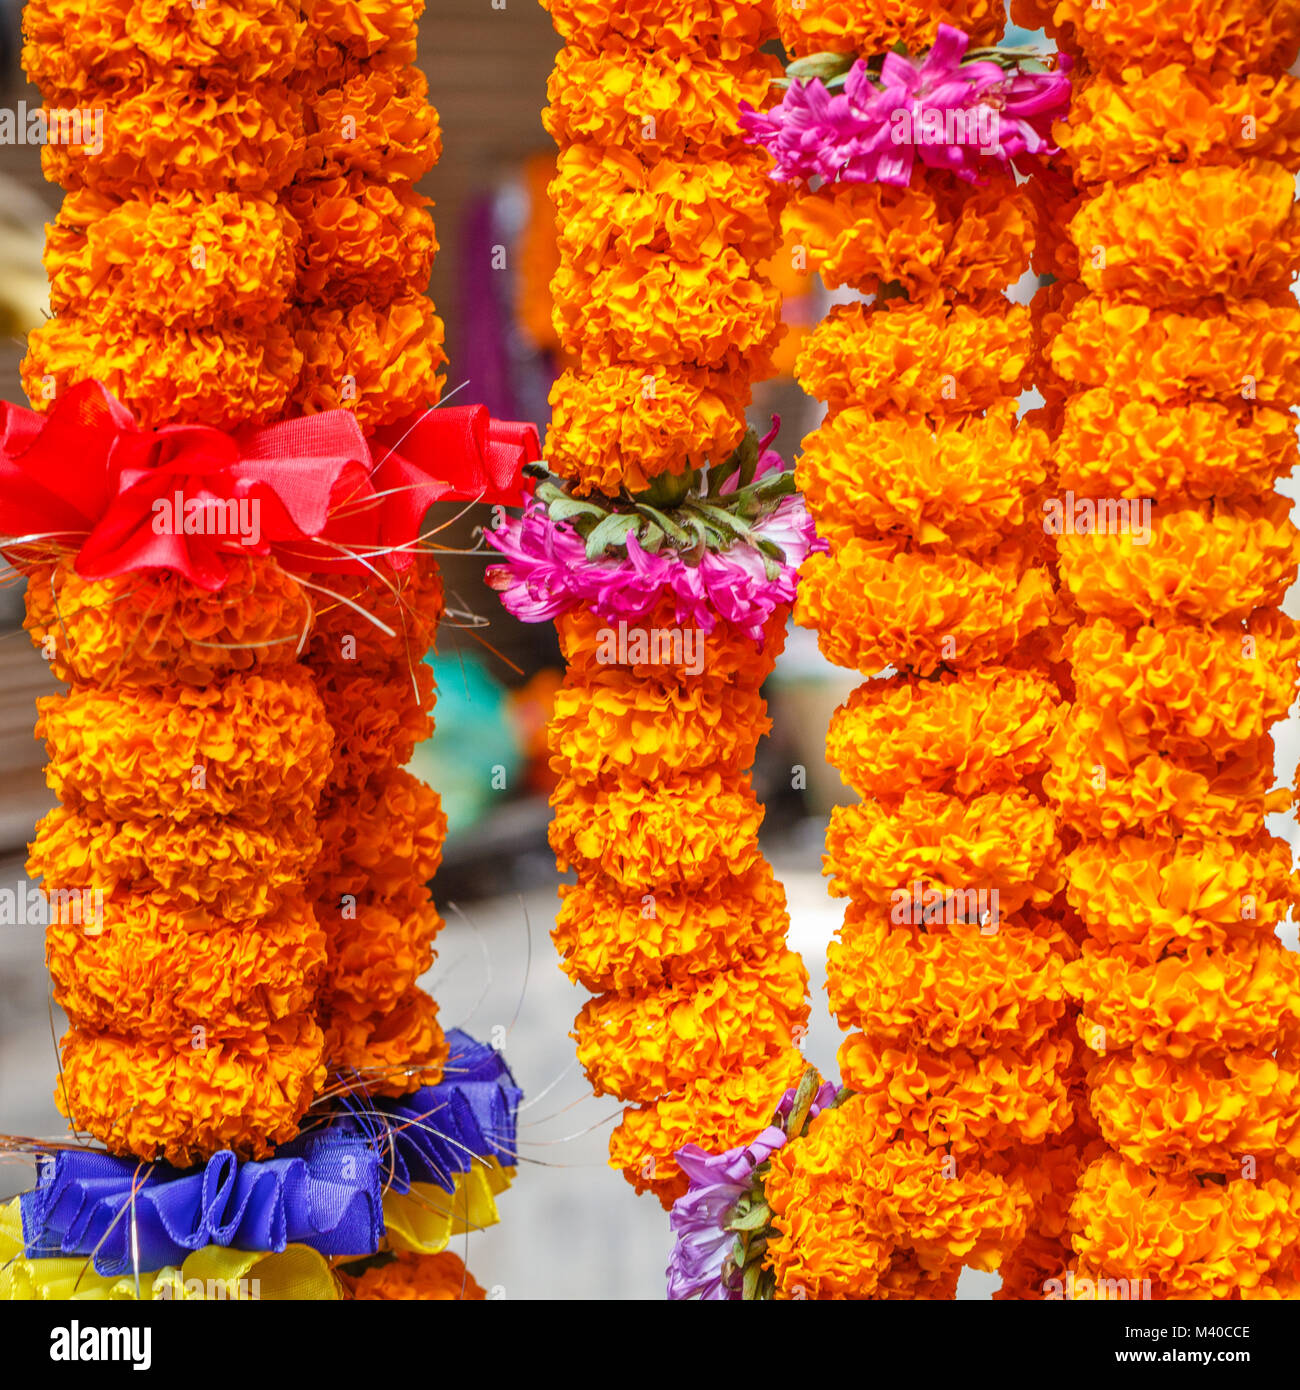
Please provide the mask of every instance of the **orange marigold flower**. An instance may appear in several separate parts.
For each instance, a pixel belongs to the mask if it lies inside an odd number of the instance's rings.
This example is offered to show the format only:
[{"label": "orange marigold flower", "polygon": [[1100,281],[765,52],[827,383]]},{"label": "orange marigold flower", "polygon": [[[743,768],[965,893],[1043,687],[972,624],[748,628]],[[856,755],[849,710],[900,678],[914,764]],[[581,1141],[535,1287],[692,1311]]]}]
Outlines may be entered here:
[{"label": "orange marigold flower", "polygon": [[646,155],[648,162],[689,153],[701,160],[723,159],[744,152],[739,118],[741,101],[759,107],[766,104],[771,80],[782,73],[777,58],[749,51],[736,63],[703,60],[698,51],[676,54],[661,50],[644,50],[619,41],[603,47],[595,54],[571,45],[559,51],[548,85],[549,106],[542,112],[543,125],[560,146],[584,141],[603,146],[623,146]]},{"label": "orange marigold flower", "polygon": [[299,299],[340,308],[365,298],[376,308],[403,293],[424,293],[438,248],[429,200],[407,186],[383,184],[354,171],[350,176],[296,181],[285,203],[303,231],[297,254]]},{"label": "orange marigold flower", "polygon": [[[301,107],[282,84],[275,82],[237,83],[213,70],[202,72],[172,68],[167,75],[111,101],[104,123],[102,149],[92,144],[48,143],[41,149],[42,166],[46,179],[72,191],[88,186],[106,195],[154,197],[159,189],[211,193],[221,188],[251,195],[285,188],[301,166],[305,149]],[[48,105],[72,109],[84,104],[75,93],[46,92]]]},{"label": "orange marigold flower", "polygon": [[204,1047],[195,1047],[190,1031],[159,1043],[72,1028],[61,1043],[62,1069],[54,1100],[63,1114],[113,1152],[147,1160],[158,1158],[178,1167],[188,1167],[227,1147],[247,1159],[269,1158],[275,1145],[293,1138],[313,1096],[326,1079],[321,1062],[322,1032],[309,1014],[297,1013],[265,1027],[226,1035],[207,1034]]},{"label": "orange marigold flower", "polygon": [[361,786],[346,786],[320,806],[318,825],[323,847],[311,874],[310,895],[335,906],[344,895],[357,896],[367,891],[381,898],[397,893],[404,884],[425,883],[434,876],[441,860],[447,824],[438,793],[401,768],[376,775]]},{"label": "orange marigold flower", "polygon": [[1253,1296],[1271,1276],[1285,1279],[1294,1265],[1300,1240],[1300,1183],[1295,1176],[1250,1178],[1229,1175],[1226,1183],[1203,1182],[1194,1172],[1157,1173],[1108,1153],[1084,1170],[1073,1207],[1075,1246],[1083,1263],[1099,1276],[1129,1279],[1140,1273],[1152,1281],[1152,1297],[1171,1299],[1223,1299]]},{"label": "orange marigold flower", "polygon": [[801,568],[795,622],[817,630],[819,647],[831,662],[871,677],[892,664],[926,677],[944,665],[961,669],[1000,662],[1020,640],[1047,623],[1054,599],[1047,569],[1029,563],[1031,555],[1029,544],[1011,539],[983,562],[940,549],[933,552],[854,537],[831,554],[813,553]]},{"label": "orange marigold flower", "polygon": [[578,784],[567,778],[560,781],[550,800],[556,812],[548,833],[561,873],[574,864],[584,875],[603,873],[622,889],[634,892],[672,891],[675,886],[705,889],[726,875],[741,875],[758,860],[757,833],[764,813],[746,777],[724,777],[711,770],[649,784],[634,780],[607,785]]},{"label": "orange marigold flower", "polygon": [[1300,80],[1276,73],[1245,72],[1239,76],[1187,66],[1174,61],[1146,74],[1128,66],[1116,77],[1103,73],[1075,85],[1070,119],[1055,126],[1053,135],[1069,154],[1082,179],[1090,183],[1124,179],[1150,166],[1229,165],[1254,156],[1277,160],[1293,170],[1300,162]]},{"label": "orange marigold flower", "polygon": [[1198,1171],[1240,1172],[1242,1154],[1275,1157],[1293,1163],[1300,1155],[1300,1072],[1268,1052],[1266,1043],[1183,1060],[1135,1049],[1097,1059],[1089,1075],[1091,1106],[1105,1140],[1125,1158],[1159,1171],[1186,1166]]},{"label": "orange marigold flower", "polygon": [[486,1292],[468,1271],[458,1255],[445,1251],[435,1255],[400,1253],[389,1263],[369,1267],[357,1277],[344,1276],[353,1300],[408,1301],[450,1301],[454,1300],[481,1301],[486,1299]]},{"label": "orange marigold flower", "polygon": [[1055,12],[1055,23],[1073,25],[1074,38],[1090,65],[1119,67],[1133,64],[1149,70],[1175,62],[1234,73],[1255,69],[1286,70],[1300,46],[1300,6],[1293,0],[1240,0],[1230,5],[1207,6],[1196,0],[1110,0],[1105,10],[1091,8],[1090,0],[1060,0]]},{"label": "orange marigold flower", "polygon": [[648,163],[626,148],[576,144],[561,150],[548,191],[554,204],[560,252],[574,271],[592,275],[618,262],[662,255],[685,263],[716,256],[724,246],[735,248],[753,263],[773,255],[779,240],[770,206],[777,193],[766,177],[767,156],[750,148],[721,159],[656,157]]},{"label": "orange marigold flower", "polygon": [[160,329],[143,325],[124,307],[106,319],[93,312],[72,312],[48,320],[27,337],[28,351],[21,364],[24,389],[38,410],[81,381],[100,381],[148,427],[182,423],[207,425],[232,431],[242,425],[268,422],[283,410],[304,359],[283,322],[236,328],[232,326]]},{"label": "orange marigold flower", "polygon": [[1265,495],[1300,462],[1294,421],[1287,410],[1205,401],[1160,404],[1118,396],[1106,387],[1078,393],[1067,402],[1055,453],[1060,488],[1072,490],[1079,496],[1157,498],[1167,502],[1183,494],[1198,500],[1235,495]]},{"label": "orange marigold flower", "polygon": [[1004,8],[990,0],[943,0],[939,4],[891,3],[887,0],[783,0],[774,1],[783,46],[795,57],[822,52],[872,56],[902,43],[912,54],[933,44],[940,24],[945,23],[970,33],[973,47],[992,42],[1001,33],[1004,22]]},{"label": "orange marigold flower", "polygon": [[626,897],[601,880],[559,887],[562,901],[551,936],[561,955],[564,972],[593,992],[659,989],[667,982],[719,972],[739,961],[779,951],[789,926],[784,890],[762,857],[744,876],[723,878],[708,892],[673,890]]},{"label": "orange marigold flower", "polygon": [[1048,438],[1044,431],[1017,423],[1015,400],[1006,400],[979,414],[901,419],[852,405],[838,411],[803,440],[803,452],[796,465],[797,482],[823,538],[838,545],[855,535],[909,538],[921,544],[952,545],[974,552],[999,544],[1007,534],[1034,519],[1035,494],[1047,478]]},{"label": "orange marigold flower", "polygon": [[223,918],[244,922],[266,915],[304,881],[321,846],[313,818],[297,812],[259,827],[245,827],[230,819],[205,817],[177,823],[161,819],[113,821],[96,819],[57,806],[37,824],[27,870],[55,889],[94,888],[110,895],[120,888],[152,897],[159,905],[182,911],[204,908]]},{"label": "orange marigold flower", "polygon": [[893,795],[903,787],[965,795],[1013,789],[1047,765],[1044,745],[1059,708],[1055,686],[1039,674],[988,667],[962,673],[942,672],[937,679],[878,679],[861,684],[833,714],[827,738],[827,760],[841,772],[845,781],[866,797]]},{"label": "orange marigold flower", "polygon": [[969,889],[998,890],[1000,912],[1014,912],[1026,904],[1045,905],[1063,888],[1055,814],[1026,791],[1016,788],[963,798],[929,791],[905,790],[893,806],[874,801],[834,808],[828,828],[823,872],[830,878],[829,893],[887,910],[899,891],[911,896],[915,882],[946,894]]},{"label": "orange marigold flower", "polygon": [[437,1021],[438,1005],[421,989],[412,986],[393,1006],[379,1012],[346,996],[323,996],[320,1005],[320,1018],[325,1031],[324,1055],[331,1073],[341,1075],[343,1082],[354,1089],[359,1085],[372,1094],[399,1096],[440,1081],[450,1048]]},{"label": "orange marigold flower", "polygon": [[1192,834],[1252,835],[1260,830],[1266,815],[1286,810],[1290,804],[1289,789],[1269,790],[1273,782],[1273,745],[1267,734],[1248,740],[1218,759],[1209,756],[1167,757],[1158,742],[1127,744],[1119,725],[1119,710],[1076,704],[1062,719],[1049,746],[1052,766],[1042,782],[1066,824],[1090,837],[1113,838],[1138,829],[1147,835]]},{"label": "orange marigold flower", "polygon": [[1258,297],[1182,312],[1084,295],[1066,316],[1048,351],[1051,366],[1065,380],[1081,387],[1104,386],[1120,394],[1139,397],[1161,404],[1206,398],[1237,402],[1243,399],[1287,407],[1300,393],[1300,308],[1289,295],[1276,305]]},{"label": "orange marigold flower", "polygon": [[[269,198],[219,191],[206,196],[186,191],[121,202],[88,188],[67,194],[56,221],[48,226],[44,262],[50,281],[50,304],[56,314],[90,312],[108,319],[129,316],[158,321],[166,326],[209,327],[236,318],[245,326],[268,323],[282,315],[295,279],[293,251],[298,227],[279,204]],[[160,275],[160,267],[174,267],[185,262],[185,273]]]},{"label": "orange marigold flower", "polygon": [[811,335],[796,364],[796,376],[806,392],[828,403],[832,411],[852,404],[880,416],[893,409],[906,414],[947,414],[983,410],[1019,393],[1032,361],[1031,316],[1027,306],[1002,303],[988,309],[936,300],[916,302],[890,299],[883,308],[856,303],[836,305]]},{"label": "orange marigold flower", "polygon": [[548,735],[552,771],[582,783],[626,775],[649,781],[712,769],[725,776],[741,772],[752,762],[758,741],[772,726],[759,690],[715,676],[702,676],[694,682],[642,682],[626,668],[612,665],[569,673],[556,695]]},{"label": "orange marigold flower", "polygon": [[89,10],[72,0],[33,0],[23,11],[23,66],[30,82],[46,90],[83,91],[88,88],[154,81],[175,68],[216,69],[244,81],[283,79],[296,63],[304,29],[298,5],[282,0],[225,0],[221,5],[195,7],[192,0],[162,0],[147,6],[128,0],[102,0]]},{"label": "orange marigold flower", "polygon": [[794,198],[783,213],[782,226],[786,243],[806,248],[809,269],[818,272],[826,286],[848,285],[865,293],[876,293],[888,282],[898,281],[913,300],[940,291],[953,298],[998,294],[1025,273],[1034,244],[1034,229],[1029,214],[1028,195],[1019,191],[1011,174],[993,176],[984,186],[972,187],[949,175],[928,170],[905,188],[877,183],[832,183]]},{"label": "orange marigold flower", "polygon": [[745,409],[750,397],[748,384],[726,373],[688,366],[613,365],[581,372],[567,371],[556,380],[549,395],[552,411],[546,444],[547,464],[559,475],[572,481],[579,496],[595,491],[613,494],[623,485],[636,492],[664,473],[674,474],[722,461],[738,446],[745,432]]},{"label": "orange marigold flower", "polygon": [[46,933],[46,959],[55,984],[55,998],[76,1026],[158,1044],[189,1033],[195,1026],[220,1035],[266,1027],[271,1022],[314,1008],[317,982],[325,963],[326,940],[308,903],[298,894],[286,897],[278,910],[251,924],[223,919],[201,905],[181,912],[140,895],[107,898],[99,929],[62,919],[68,914],[57,912]]},{"label": "orange marigold flower", "polygon": [[780,295],[742,253],[730,247],[688,263],[646,253],[628,261],[617,261],[593,275],[578,271],[563,260],[551,286],[555,302],[555,322],[562,346],[582,357],[584,367],[597,368],[614,360],[635,362],[651,373],[659,366],[699,366],[734,372],[747,371],[752,380],[770,374],[770,352],[784,330],[780,316]]},{"label": "orange marigold flower", "polygon": [[1060,1022],[1066,1003],[1061,974],[1062,948],[1071,945],[1058,929],[1054,938],[1013,922],[994,922],[991,933],[977,922],[957,923],[946,929],[940,924],[896,924],[885,911],[850,903],[838,941],[829,944],[827,964],[827,988],[832,1009],[843,1028],[861,1028],[876,1041],[901,1050],[923,1047],[938,1050],[962,1048],[974,1054],[989,1049],[1032,1046]]},{"label": "orange marigold flower", "polygon": [[1215,947],[1199,941],[1190,944],[1186,956],[1165,958],[1154,963],[1135,961],[1088,943],[1080,959],[1067,967],[1064,978],[1068,991],[1083,1004],[1077,1023],[1080,1037],[1091,1045],[1104,1036],[1106,1049],[1131,1048],[1183,1060],[1208,1050],[1239,1049],[1258,1045],[1300,1025],[1300,962],[1275,938],[1255,938]]},{"label": "orange marigold flower", "polygon": [[414,52],[405,65],[391,66],[375,60],[345,65],[342,72],[331,74],[328,88],[315,73],[304,74],[306,135],[304,172],[328,179],[357,173],[382,182],[414,182],[428,174],[441,156],[442,142],[438,113],[428,102],[427,78],[413,65]]},{"label": "orange marigold flower", "polygon": [[327,718],[334,731],[332,789],[362,785],[374,774],[402,767],[409,760],[416,745],[431,736],[433,723],[428,711],[433,707],[435,695],[432,669],[424,661],[409,669],[404,664],[383,676],[339,670],[318,675],[317,686]]},{"label": "orange marigold flower", "polygon": [[808,1021],[807,972],[798,954],[781,948],[769,954],[758,954],[712,976],[693,976],[655,990],[604,994],[588,1002],[574,1023],[577,1054],[595,1091],[643,1103],[680,1089],[694,1077],[739,1072],[792,1047],[795,1030]]},{"label": "orange marigold flower", "polygon": [[[1271,160],[1253,159],[1234,167],[1175,166],[1158,170],[1120,187],[1109,183],[1084,204],[1069,228],[1080,255],[1080,278],[1093,294],[1129,296],[1149,305],[1172,304],[1221,295],[1237,298],[1283,292],[1289,287],[1300,252],[1300,217],[1294,207],[1295,178],[1291,171]],[[1104,249],[1102,263],[1090,252],[1097,246]]]},{"label": "orange marigold flower", "polygon": [[[244,824],[263,824],[287,814],[311,812],[328,775],[333,734],[320,699],[305,671],[278,677],[236,675],[210,687],[121,688],[103,692],[92,687],[38,699],[36,736],[47,740],[47,781],[65,806],[109,818],[236,816]],[[202,786],[195,786],[194,768],[203,768]]]},{"label": "orange marigold flower", "polygon": [[367,57],[391,43],[414,43],[418,20],[425,7],[424,0],[302,0],[303,14],[313,39],[317,34],[341,44],[358,57]]},{"label": "orange marigold flower", "polygon": [[443,324],[426,295],[407,292],[379,310],[364,300],[346,309],[321,307],[299,310],[292,316],[293,335],[302,353],[302,371],[291,399],[304,415],[342,407],[353,410],[363,431],[391,423],[438,401],[445,379],[440,370],[447,361],[443,348]]},{"label": "orange marigold flower", "polygon": [[610,1166],[623,1171],[638,1193],[652,1191],[666,1209],[687,1190],[688,1180],[675,1161],[676,1150],[690,1142],[713,1154],[750,1142],[768,1125],[785,1089],[797,1085],[808,1064],[798,1051],[790,1048],[756,1065],[725,1076],[702,1075],[691,1078],[680,1093],[625,1111],[622,1122],[610,1136]]},{"label": "orange marigold flower", "polygon": [[329,994],[331,1009],[337,1009],[341,998],[350,999],[376,1016],[398,1003],[432,965],[435,958],[432,942],[444,924],[425,887],[418,881],[406,883],[393,897],[368,899],[336,908],[317,904],[318,917],[329,943],[329,967],[321,989]]},{"label": "orange marigold flower", "polygon": [[[436,629],[444,610],[443,584],[436,561],[429,552],[417,552],[411,565],[398,572],[379,565],[376,573],[363,575],[332,575],[323,581],[325,592],[312,591],[316,610],[305,660],[317,670],[338,669],[390,674],[396,662],[418,663],[435,644]],[[397,637],[388,637],[367,615],[391,629]]]},{"label": "orange marigold flower", "polygon": [[1110,617],[1120,622],[1212,622],[1245,619],[1255,608],[1279,605],[1300,566],[1300,531],[1290,522],[1290,499],[1268,493],[1263,498],[1228,502],[1220,500],[1152,508],[1147,539],[1131,523],[1127,532],[1097,512],[1103,529],[1060,536],[1058,550],[1061,579],[1080,608],[1091,617]]},{"label": "orange marigold flower", "polygon": [[41,565],[28,573],[25,625],[35,645],[47,653],[52,671],[62,681],[105,688],[139,684],[203,686],[224,674],[255,671],[271,676],[294,663],[297,647],[312,615],[310,601],[295,578],[281,570],[274,560],[242,557],[234,560],[226,585],[217,592],[199,590],[171,571],[153,571],[100,581],[85,581],[69,564]]},{"label": "orange marigold flower", "polygon": [[1192,941],[1218,949],[1243,940],[1271,937],[1297,895],[1288,843],[1266,833],[1250,839],[1234,841],[1185,835],[1178,838],[1125,836],[1109,841],[1083,842],[1068,855],[1068,896],[1095,939],[1111,951],[1145,962],[1158,961],[1165,952],[1184,951]]},{"label": "orange marigold flower", "polygon": [[661,0],[621,0],[611,5],[610,0],[542,0],[558,33],[568,42],[599,52],[622,41],[635,48],[722,59],[730,62],[750,53],[775,34],[768,0],[678,0],[666,7]]},{"label": "orange marigold flower", "polygon": [[1239,624],[1144,626],[1129,630],[1103,617],[1077,629],[1070,649],[1077,698],[1081,703],[1114,710],[1126,744],[1177,757],[1207,754],[1223,758],[1285,715],[1295,696],[1300,655],[1300,624],[1276,609],[1256,609],[1243,629]]}]

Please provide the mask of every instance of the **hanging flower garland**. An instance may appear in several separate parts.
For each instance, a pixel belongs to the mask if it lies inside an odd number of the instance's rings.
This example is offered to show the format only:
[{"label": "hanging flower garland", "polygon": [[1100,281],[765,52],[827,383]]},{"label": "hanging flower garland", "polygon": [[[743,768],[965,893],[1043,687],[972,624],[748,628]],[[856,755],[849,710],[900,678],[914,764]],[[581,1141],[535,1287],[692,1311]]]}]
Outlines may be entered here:
[{"label": "hanging flower garland", "polygon": [[1055,816],[1037,794],[1059,697],[1051,674],[1058,624],[1050,559],[1036,511],[1049,474],[1046,436],[1016,419],[1015,402],[1033,363],[1029,313],[1002,294],[1025,271],[1033,244],[1033,213],[1010,164],[1053,152],[1049,129],[1068,92],[1068,77],[1009,51],[969,46],[994,37],[1001,20],[984,5],[846,17],[842,6],[811,4],[782,10],[784,44],[795,55],[779,105],[744,116],[752,137],[775,156],[774,177],[797,184],[785,229],[829,285],[845,285],[875,298],[837,306],[812,335],[796,368],[802,386],[829,406],[825,424],[806,440],[796,476],[829,549],[804,564],[795,618],[816,630],[825,655],[872,678],[834,716],[827,754],[865,801],[833,813],[826,846],[833,892],[852,901],[827,965],[832,1008],[850,1034],[839,1055],[847,1096],[774,1156],[765,1182],[767,1297],[952,1297],[962,1264],[995,1269],[1024,1239],[1040,1189],[1041,1152],[1072,1120],[1062,964],[1074,951],[1060,915],[1063,880]]},{"label": "hanging flower garland", "polygon": [[1289,805],[1289,792],[1274,788],[1270,725],[1283,717],[1295,694],[1300,635],[1277,607],[1300,562],[1300,541],[1273,484],[1296,464],[1294,423],[1286,413],[1300,391],[1295,345],[1300,316],[1288,287],[1300,263],[1293,198],[1300,85],[1284,72],[1300,47],[1300,10],[1295,5],[1206,7],[1174,16],[1127,2],[1109,4],[1104,19],[1072,1],[1056,8],[1089,68],[1061,140],[1073,160],[1083,196],[1068,226],[1080,277],[1064,294],[1044,350],[1061,385],[1060,486],[1103,521],[1060,536],[1060,575],[1082,617],[1070,649],[1075,702],[1055,739],[1046,787],[1078,841],[1067,861],[1070,900],[1085,926],[1081,957],[1064,972],[1088,1058],[1092,1106],[1105,1146],[1085,1170],[1070,1215],[1078,1279],[1140,1280],[1145,1298],[1294,1298],[1300,1199],[1295,1173],[1297,1060],[1291,1047],[1300,1010],[1300,975],[1274,931],[1296,898],[1289,847],[1266,830],[1264,816]]}]

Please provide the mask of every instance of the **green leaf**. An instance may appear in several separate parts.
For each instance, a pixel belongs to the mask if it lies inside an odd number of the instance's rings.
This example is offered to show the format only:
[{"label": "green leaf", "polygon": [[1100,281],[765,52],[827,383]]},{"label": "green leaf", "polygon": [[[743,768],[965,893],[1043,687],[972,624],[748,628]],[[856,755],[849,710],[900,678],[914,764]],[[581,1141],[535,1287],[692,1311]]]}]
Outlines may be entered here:
[{"label": "green leaf", "polygon": [[734,1231],[755,1231],[765,1229],[770,1222],[772,1209],[764,1202],[756,1205],[742,1215],[734,1214],[726,1223],[725,1228]]},{"label": "green leaf", "polygon": [[758,1297],[759,1282],[762,1271],[760,1265],[756,1263],[745,1267],[743,1276],[742,1291],[742,1299],[748,1301],[755,1301]]},{"label": "green leaf", "polygon": [[608,515],[604,509],[592,503],[581,501],[565,495],[546,505],[550,519],[557,522],[567,521],[577,517],[591,518],[598,520]]},{"label": "green leaf", "polygon": [[692,536],[668,516],[654,507],[646,503],[638,503],[637,508],[640,513],[650,518],[662,531],[670,539],[677,545],[688,548],[692,543]]},{"label": "green leaf", "polygon": [[821,52],[804,57],[787,64],[786,73],[788,77],[804,82],[816,79],[827,81],[836,77],[841,77],[850,70],[855,60],[855,56],[828,52]]},{"label": "green leaf", "polygon": [[643,522],[640,518],[622,513],[616,513],[608,516],[593,528],[587,537],[587,557],[591,560],[599,559],[608,548],[626,545],[628,534],[638,531]]}]

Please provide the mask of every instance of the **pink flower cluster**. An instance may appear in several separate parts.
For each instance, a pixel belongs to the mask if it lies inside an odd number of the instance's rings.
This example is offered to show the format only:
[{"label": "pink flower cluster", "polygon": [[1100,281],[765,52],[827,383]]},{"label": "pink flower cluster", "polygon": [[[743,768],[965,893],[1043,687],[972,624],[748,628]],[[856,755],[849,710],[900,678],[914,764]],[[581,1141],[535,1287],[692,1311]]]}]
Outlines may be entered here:
[{"label": "pink flower cluster", "polygon": [[776,161],[770,177],[779,182],[821,180],[908,185],[916,162],[947,170],[968,182],[979,182],[982,165],[992,162],[1010,166],[1018,157],[1057,153],[1050,137],[1051,124],[1067,115],[1070,95],[1069,58],[1062,54],[1057,70],[1040,73],[1016,70],[985,60],[963,63],[970,36],[941,24],[932,50],[920,61],[890,52],[876,78],[861,58],[847,73],[842,92],[832,93],[820,79],[792,83],[777,106],[763,113],[745,104],[741,117],[750,144],[763,145]]}]

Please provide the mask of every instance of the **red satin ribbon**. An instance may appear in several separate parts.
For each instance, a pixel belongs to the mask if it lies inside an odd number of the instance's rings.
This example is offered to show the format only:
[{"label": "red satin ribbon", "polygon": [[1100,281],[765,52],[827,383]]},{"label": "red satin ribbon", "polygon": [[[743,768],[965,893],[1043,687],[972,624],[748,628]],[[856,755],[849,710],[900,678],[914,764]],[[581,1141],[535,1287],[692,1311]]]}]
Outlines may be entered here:
[{"label": "red satin ribbon", "polygon": [[58,400],[46,416],[0,402],[0,543],[9,546],[55,544],[77,549],[76,568],[85,578],[98,579],[155,568],[173,569],[201,588],[215,590],[223,586],[234,554],[275,554],[286,567],[304,571],[364,572],[381,556],[396,570],[409,565],[425,512],[434,501],[476,501],[520,506],[531,488],[521,469],[541,455],[538,433],[533,425],[493,421],[484,406],[434,408],[365,439],[351,411],[335,410],[229,433],[201,425],[171,425],[147,430],[99,383],[84,381]]}]

